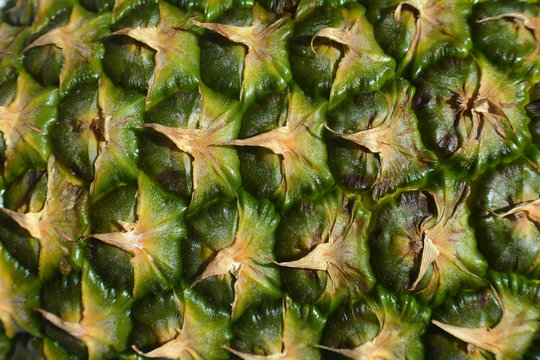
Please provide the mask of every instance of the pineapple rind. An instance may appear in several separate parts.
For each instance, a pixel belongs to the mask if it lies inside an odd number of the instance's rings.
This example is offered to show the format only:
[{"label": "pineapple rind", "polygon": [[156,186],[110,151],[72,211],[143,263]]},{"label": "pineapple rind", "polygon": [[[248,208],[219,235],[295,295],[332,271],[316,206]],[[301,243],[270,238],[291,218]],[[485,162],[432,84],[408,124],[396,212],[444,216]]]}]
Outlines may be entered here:
[{"label": "pineapple rind", "polygon": [[397,0],[193,0],[9,0],[0,11],[0,263],[6,265],[0,276],[0,341],[0,359],[141,359],[156,357],[176,359],[321,359],[341,357],[368,359],[525,359],[538,357],[538,223],[538,98],[539,1]]}]

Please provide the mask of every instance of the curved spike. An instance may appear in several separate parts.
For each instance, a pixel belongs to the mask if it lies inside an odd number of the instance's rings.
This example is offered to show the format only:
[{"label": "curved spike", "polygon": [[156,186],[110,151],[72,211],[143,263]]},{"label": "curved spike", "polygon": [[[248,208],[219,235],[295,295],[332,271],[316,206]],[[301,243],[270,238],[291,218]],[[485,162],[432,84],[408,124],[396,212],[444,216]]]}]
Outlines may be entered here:
[{"label": "curved spike", "polygon": [[488,210],[491,214],[497,217],[506,217],[511,215],[515,215],[519,213],[525,213],[535,222],[540,223],[540,198],[534,201],[525,202],[517,205],[513,207],[509,210],[503,213],[499,214],[495,212]]},{"label": "curved spike", "polygon": [[318,37],[324,37],[344,45],[348,45],[349,41],[348,37],[346,32],[340,29],[330,27],[324,28],[315,33],[311,39],[311,48],[314,54],[318,57],[316,50],[314,48],[314,40]]},{"label": "curved spike", "polygon": [[39,240],[42,236],[40,228],[40,223],[42,215],[42,211],[35,213],[21,213],[1,207],[0,208],[3,212],[16,222],[23,228],[29,232],[31,236]]},{"label": "curved spike", "polygon": [[41,313],[43,317],[57,327],[61,329],[77,339],[82,340],[84,334],[83,328],[85,328],[78,323],[68,322],[64,320],[58,316],[42,309],[36,309]]},{"label": "curved spike", "polygon": [[332,245],[333,244],[327,243],[319,244],[311,251],[305,256],[299,259],[294,261],[282,262],[277,262],[278,265],[286,267],[295,268],[300,268],[314,270],[326,271],[328,268],[327,252],[328,252]]},{"label": "curved spike", "polygon": [[514,18],[515,18],[523,22],[526,27],[529,23],[530,19],[525,14],[514,12],[509,12],[511,13],[506,13],[495,16],[485,18],[481,19],[476,19],[477,24],[478,23],[482,23],[488,21],[502,19],[507,17]]},{"label": "curved spike", "polygon": [[423,252],[422,253],[420,269],[417,277],[410,289],[410,290],[414,290],[422,279],[431,264],[435,262],[440,253],[437,247],[433,243],[429,236],[424,236]]},{"label": "curved spike", "polygon": [[459,339],[469,344],[472,344],[476,346],[489,351],[495,354],[497,360],[504,360],[504,355],[497,345],[496,332],[489,328],[465,328],[449,325],[432,319],[432,323],[446,332]]}]

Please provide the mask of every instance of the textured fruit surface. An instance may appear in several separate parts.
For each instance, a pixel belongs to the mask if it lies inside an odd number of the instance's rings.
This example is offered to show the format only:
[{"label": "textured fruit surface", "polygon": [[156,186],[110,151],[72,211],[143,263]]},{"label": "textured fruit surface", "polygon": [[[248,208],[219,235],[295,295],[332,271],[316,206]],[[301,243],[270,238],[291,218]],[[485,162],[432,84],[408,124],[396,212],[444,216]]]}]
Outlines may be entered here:
[{"label": "textured fruit surface", "polygon": [[0,0],[0,360],[97,360],[188,359],[301,360],[338,359],[380,360],[465,359],[512,360],[540,358],[540,1],[529,0]]}]

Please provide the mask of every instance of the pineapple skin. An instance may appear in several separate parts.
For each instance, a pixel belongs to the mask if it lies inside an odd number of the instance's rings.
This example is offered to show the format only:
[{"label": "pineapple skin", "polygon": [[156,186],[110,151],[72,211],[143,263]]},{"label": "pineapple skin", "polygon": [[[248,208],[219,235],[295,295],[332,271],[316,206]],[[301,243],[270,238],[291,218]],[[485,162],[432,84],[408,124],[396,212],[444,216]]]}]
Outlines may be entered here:
[{"label": "pineapple skin", "polygon": [[540,359],[540,3],[536,0],[258,0],[11,0],[1,5],[0,47],[0,360],[113,359],[361,359]]}]

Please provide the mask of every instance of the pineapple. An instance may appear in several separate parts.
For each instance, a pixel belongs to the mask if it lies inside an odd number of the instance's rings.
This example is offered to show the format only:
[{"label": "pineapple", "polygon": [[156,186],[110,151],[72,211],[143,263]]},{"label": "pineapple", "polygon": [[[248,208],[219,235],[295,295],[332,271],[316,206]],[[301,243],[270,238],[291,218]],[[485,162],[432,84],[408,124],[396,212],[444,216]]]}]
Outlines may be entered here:
[{"label": "pineapple", "polygon": [[179,359],[313,360],[322,359],[536,359],[540,358],[540,5],[537,0],[174,0],[10,0],[1,3],[0,51],[0,359],[92,360]]}]

